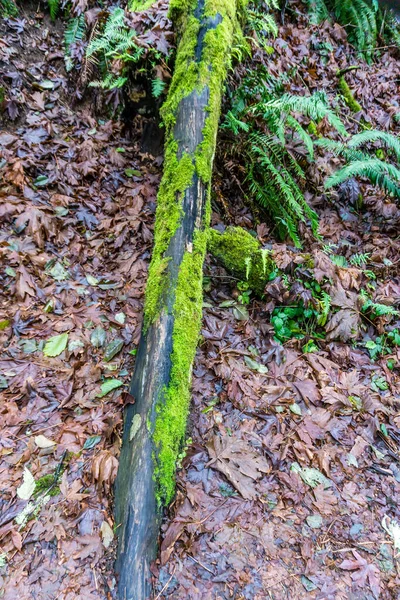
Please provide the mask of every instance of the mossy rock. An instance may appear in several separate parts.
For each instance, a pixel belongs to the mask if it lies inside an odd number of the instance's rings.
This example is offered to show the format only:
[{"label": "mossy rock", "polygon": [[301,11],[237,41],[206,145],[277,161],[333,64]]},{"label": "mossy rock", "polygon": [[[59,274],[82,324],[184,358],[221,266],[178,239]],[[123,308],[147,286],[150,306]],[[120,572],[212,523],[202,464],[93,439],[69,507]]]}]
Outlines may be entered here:
[{"label": "mossy rock", "polygon": [[228,271],[241,280],[248,282],[250,288],[259,296],[263,295],[264,289],[270,275],[276,268],[271,251],[262,249],[258,240],[251,235],[248,231],[240,227],[228,227],[224,233],[220,233],[214,229],[210,229],[209,236],[208,250]]}]

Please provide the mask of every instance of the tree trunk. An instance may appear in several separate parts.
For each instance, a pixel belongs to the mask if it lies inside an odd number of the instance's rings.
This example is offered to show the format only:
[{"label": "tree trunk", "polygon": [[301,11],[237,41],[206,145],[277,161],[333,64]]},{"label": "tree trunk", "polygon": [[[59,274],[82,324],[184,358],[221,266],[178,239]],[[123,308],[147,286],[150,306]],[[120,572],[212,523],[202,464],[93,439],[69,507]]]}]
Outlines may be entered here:
[{"label": "tree trunk", "polygon": [[236,14],[236,0],[171,0],[170,11],[181,37],[177,52],[174,74],[162,115],[166,130],[164,172],[158,195],[154,245],[146,291],[143,329],[130,391],[136,401],[125,408],[123,440],[115,492],[119,542],[117,560],[119,579],[118,595],[121,600],[143,600],[151,595],[150,564],[156,557],[162,509],[173,498],[176,462],[183,447],[190,396],[191,370],[201,325],[202,305],[202,269],[207,242],[210,208],[210,184],[223,85],[229,65],[234,36],[240,34]]}]

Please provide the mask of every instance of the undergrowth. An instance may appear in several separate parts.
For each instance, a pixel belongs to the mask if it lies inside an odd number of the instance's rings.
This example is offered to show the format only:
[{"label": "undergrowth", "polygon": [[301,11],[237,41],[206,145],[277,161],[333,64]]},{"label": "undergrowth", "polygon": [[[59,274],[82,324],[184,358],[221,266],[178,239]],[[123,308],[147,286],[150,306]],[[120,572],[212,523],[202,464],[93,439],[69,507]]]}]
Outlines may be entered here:
[{"label": "undergrowth", "polygon": [[378,36],[382,33],[387,41],[398,41],[399,37],[398,25],[391,12],[385,9],[381,9],[377,0],[307,0],[308,11],[311,22],[320,23],[328,18],[332,18],[346,29],[349,40],[357,49],[361,53],[369,60],[372,58],[377,42]]}]

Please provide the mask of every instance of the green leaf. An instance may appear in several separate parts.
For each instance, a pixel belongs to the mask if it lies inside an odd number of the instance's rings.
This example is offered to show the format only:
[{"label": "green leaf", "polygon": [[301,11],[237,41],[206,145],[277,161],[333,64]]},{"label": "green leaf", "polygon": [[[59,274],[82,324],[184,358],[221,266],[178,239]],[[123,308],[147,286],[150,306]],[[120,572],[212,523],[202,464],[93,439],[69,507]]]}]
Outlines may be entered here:
[{"label": "green leaf", "polygon": [[294,414],[300,416],[302,416],[302,412],[301,407],[296,403],[294,403],[289,406],[290,411]]},{"label": "green leaf", "polygon": [[115,314],[115,317],[114,317],[117,322],[122,325],[125,323],[126,317],[125,313],[123,312],[122,312]]},{"label": "green leaf", "polygon": [[37,177],[33,183],[34,186],[38,187],[42,187],[46,186],[49,182],[49,178],[47,176],[41,175]]},{"label": "green leaf", "polygon": [[103,397],[109,393],[110,392],[122,386],[123,382],[119,380],[115,379],[106,379],[102,385],[101,386],[101,393],[96,397]]},{"label": "green leaf", "polygon": [[29,354],[33,353],[37,351],[37,344],[35,339],[28,339],[24,340],[21,340],[20,343],[22,349],[25,354]]},{"label": "green leaf", "polygon": [[99,282],[99,280],[91,275],[90,274],[86,276],[86,279],[89,285],[93,286],[97,286]]},{"label": "green leaf", "polygon": [[93,347],[97,348],[101,347],[105,344],[106,340],[106,332],[101,326],[97,326],[94,330],[91,335],[90,340]]},{"label": "green leaf", "polygon": [[219,304],[219,308],[223,308],[235,306],[236,305],[236,301],[234,300],[227,300],[225,301],[224,301]]},{"label": "green leaf", "polygon": [[7,328],[10,324],[10,320],[6,319],[0,321],[0,331],[1,331]]},{"label": "green leaf", "polygon": [[107,363],[108,362],[118,354],[121,350],[124,344],[124,341],[120,338],[116,338],[116,339],[109,343],[105,350],[104,359]]},{"label": "green leaf", "polygon": [[101,441],[101,436],[97,436],[92,436],[87,439],[84,444],[83,449],[88,450],[88,449],[92,449],[94,447]]},{"label": "green leaf", "polygon": [[55,87],[55,83],[53,81],[49,80],[44,80],[39,83],[35,84],[38,85],[36,86],[43,90],[51,90]]},{"label": "green leaf", "polygon": [[301,575],[301,581],[306,591],[311,592],[317,589],[317,587],[309,578],[304,575]]},{"label": "green leaf", "polygon": [[247,356],[244,356],[244,361],[249,368],[258,372],[262,374],[264,374],[268,372],[268,368]]},{"label": "green leaf", "polygon": [[323,475],[318,469],[314,468],[303,468],[296,462],[291,465],[291,471],[297,473],[306,484],[313,488],[317,487],[319,484],[323,484],[325,488],[329,487],[332,485],[330,480]]},{"label": "green leaf", "polygon": [[57,261],[55,264],[48,272],[56,281],[63,281],[69,278],[69,274],[67,270],[65,269],[61,263]]},{"label": "green leaf", "polygon": [[66,349],[68,341],[68,333],[63,333],[52,337],[47,340],[43,350],[44,354],[49,357],[55,357],[60,355]]},{"label": "green leaf", "polygon": [[244,306],[240,305],[238,305],[233,307],[233,313],[236,319],[237,320],[242,321],[246,321],[250,318],[249,314],[247,310]]},{"label": "green leaf", "polygon": [[82,348],[84,347],[84,343],[80,340],[78,339],[73,340],[69,341],[68,346],[68,351],[72,352],[80,348]]},{"label": "green leaf", "polygon": [[13,277],[17,276],[16,275],[16,271],[11,267],[7,266],[5,269],[5,273],[10,276]]},{"label": "green leaf", "polygon": [[126,168],[124,172],[127,177],[132,177],[134,176],[139,177],[141,176],[141,172],[135,169],[130,168]]}]

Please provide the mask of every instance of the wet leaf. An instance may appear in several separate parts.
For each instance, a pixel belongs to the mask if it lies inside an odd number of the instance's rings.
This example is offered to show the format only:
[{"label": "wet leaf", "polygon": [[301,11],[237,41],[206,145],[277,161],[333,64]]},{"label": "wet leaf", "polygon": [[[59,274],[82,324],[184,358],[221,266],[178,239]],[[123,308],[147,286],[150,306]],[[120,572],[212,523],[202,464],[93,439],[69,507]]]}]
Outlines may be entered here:
[{"label": "wet leaf", "polygon": [[55,357],[60,355],[66,349],[68,340],[68,333],[63,333],[52,337],[47,340],[43,350],[44,354],[49,357]]},{"label": "wet leaf", "polygon": [[98,393],[98,397],[103,397],[112,391],[122,386],[123,382],[119,380],[115,379],[106,379],[102,385],[101,386],[101,391],[99,395]]},{"label": "wet leaf", "polygon": [[92,436],[87,439],[84,444],[83,449],[88,450],[88,449],[92,449],[94,447],[101,441],[101,436],[97,436]]},{"label": "wet leaf", "polygon": [[94,330],[91,335],[90,340],[92,345],[96,348],[102,347],[105,344],[106,340],[106,331],[101,326],[97,326]]},{"label": "wet leaf", "polygon": [[206,445],[211,459],[207,466],[211,466],[217,469],[223,473],[244,498],[249,499],[254,498],[257,493],[255,482],[257,479],[261,478],[263,473],[269,473],[270,468],[266,460],[263,456],[256,452],[244,441],[235,437],[226,435],[224,436],[214,435],[211,441]]},{"label": "wet leaf", "polygon": [[124,344],[124,342],[121,338],[117,338],[109,343],[106,348],[105,351],[104,356],[104,360],[107,362],[111,361],[121,350]]}]

